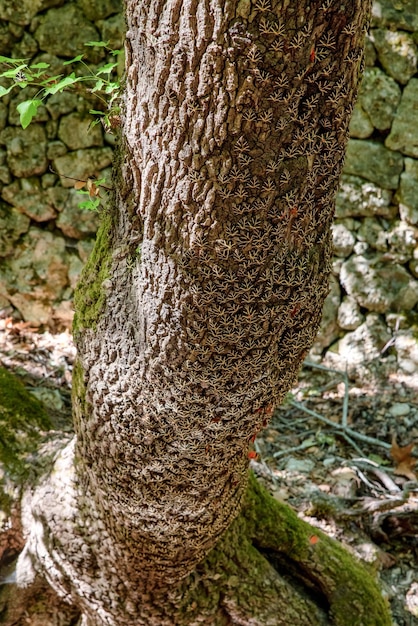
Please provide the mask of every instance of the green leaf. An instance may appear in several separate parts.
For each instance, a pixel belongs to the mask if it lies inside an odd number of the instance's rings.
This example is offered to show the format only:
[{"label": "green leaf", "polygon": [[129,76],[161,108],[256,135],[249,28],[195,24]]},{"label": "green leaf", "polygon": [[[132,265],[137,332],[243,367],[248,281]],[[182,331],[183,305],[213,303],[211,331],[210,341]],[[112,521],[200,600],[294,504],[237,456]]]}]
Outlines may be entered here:
[{"label": "green leaf", "polygon": [[100,200],[99,198],[95,198],[84,202],[79,203],[78,208],[92,211],[96,211],[98,208],[100,204]]},{"label": "green leaf", "polygon": [[14,68],[6,71],[1,74],[0,73],[0,77],[13,78],[15,78],[18,73],[23,69],[24,69],[28,68],[26,64],[20,64]]},{"label": "green leaf", "polygon": [[17,109],[20,115],[20,122],[23,129],[27,128],[36,114],[39,106],[42,104],[42,100],[35,99],[33,100],[29,100],[22,102],[17,105]]},{"label": "green leaf", "polygon": [[8,94],[15,86],[16,85],[13,85],[7,88],[4,88],[4,87],[0,85],[0,98]]},{"label": "green leaf", "polygon": [[116,63],[108,63],[97,70],[96,75],[106,74],[111,72],[118,64]]},{"label": "green leaf", "polygon": [[46,69],[50,67],[50,64],[44,62],[40,62],[33,65],[31,65],[29,69]]},{"label": "green leaf", "polygon": [[100,80],[97,80],[94,86],[91,90],[92,94],[93,93],[97,91],[100,91],[103,87],[104,84],[103,80],[99,79]]},{"label": "green leaf", "polygon": [[82,80],[82,77],[77,78],[74,73],[73,73],[61,80],[56,84],[49,87],[44,90],[48,94],[55,94],[58,92],[62,91],[67,87],[72,85]]},{"label": "green leaf", "polygon": [[3,62],[8,63],[13,65],[17,64],[22,63],[26,60],[25,59],[21,59],[11,58],[0,55],[0,62]]},{"label": "green leaf", "polygon": [[63,65],[67,65],[78,62],[82,60],[84,56],[85,55],[81,54],[67,61],[63,62]]},{"label": "green leaf", "polygon": [[101,41],[89,41],[91,42],[87,42],[83,45],[94,47],[107,47],[109,43],[109,41],[105,42]]}]

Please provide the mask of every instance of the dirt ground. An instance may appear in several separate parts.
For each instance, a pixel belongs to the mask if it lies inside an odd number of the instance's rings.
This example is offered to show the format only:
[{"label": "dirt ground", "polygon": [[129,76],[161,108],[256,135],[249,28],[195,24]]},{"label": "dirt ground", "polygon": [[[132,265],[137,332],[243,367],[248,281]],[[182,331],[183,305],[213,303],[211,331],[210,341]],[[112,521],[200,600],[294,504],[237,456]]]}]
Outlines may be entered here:
[{"label": "dirt ground", "polygon": [[[320,364],[308,361],[303,368],[298,385],[289,395],[285,404],[277,409],[269,426],[258,436],[255,445],[258,457],[252,464],[254,471],[269,488],[275,497],[290,504],[302,518],[339,540],[378,571],[384,592],[391,603],[394,626],[418,626],[418,484],[414,444],[418,439],[418,379],[403,377],[397,370],[395,357],[389,348],[380,358],[349,378],[345,371],[336,368],[332,359],[322,360]],[[58,428],[69,428],[71,410],[70,390],[75,351],[69,332],[57,334],[40,333],[29,325],[12,319],[5,313],[0,318],[0,363],[20,376],[28,388],[48,406]]]}]

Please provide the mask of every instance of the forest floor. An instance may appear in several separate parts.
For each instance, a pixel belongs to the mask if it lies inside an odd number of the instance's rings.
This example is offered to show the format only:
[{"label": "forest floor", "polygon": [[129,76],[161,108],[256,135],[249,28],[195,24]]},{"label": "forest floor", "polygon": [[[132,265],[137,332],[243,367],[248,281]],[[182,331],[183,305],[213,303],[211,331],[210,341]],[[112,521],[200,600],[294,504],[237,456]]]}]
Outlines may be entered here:
[{"label": "forest floor", "polygon": [[[320,364],[307,362],[301,372],[298,385],[289,395],[286,403],[277,409],[269,425],[257,438],[255,445],[259,457],[252,463],[253,470],[270,489],[274,497],[291,505],[303,519],[344,543],[353,552],[373,566],[379,573],[383,589],[391,604],[394,626],[418,626],[418,480],[413,445],[418,439],[418,381],[401,375],[396,368],[396,359],[389,349],[380,359],[362,368],[354,377],[335,367],[335,363],[325,357]],[[57,428],[68,429],[71,418],[71,373],[76,352],[69,333],[39,333],[28,324],[3,316],[0,320],[0,364],[17,374],[25,384],[48,408]]]}]

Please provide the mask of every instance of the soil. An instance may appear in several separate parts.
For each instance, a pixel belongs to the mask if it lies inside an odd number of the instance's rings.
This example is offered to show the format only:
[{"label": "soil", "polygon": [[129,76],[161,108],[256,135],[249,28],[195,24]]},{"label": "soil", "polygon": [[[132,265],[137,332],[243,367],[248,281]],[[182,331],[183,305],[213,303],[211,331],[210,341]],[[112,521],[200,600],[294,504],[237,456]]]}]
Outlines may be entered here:
[{"label": "soil", "polygon": [[[259,457],[250,463],[258,477],[268,486],[275,497],[290,504],[303,519],[344,543],[348,549],[370,564],[378,572],[384,593],[391,603],[394,626],[418,626],[418,483],[413,444],[418,438],[418,379],[403,377],[397,369],[396,360],[389,350],[380,359],[350,373],[337,369],[330,354],[319,363],[307,360],[301,372],[298,385],[289,395],[285,404],[277,408],[269,425],[256,439],[255,448]],[[58,428],[68,429],[71,422],[71,373],[75,357],[75,350],[69,332],[54,334],[43,332],[4,314],[0,319],[0,364],[19,375],[27,387],[45,403]]]}]

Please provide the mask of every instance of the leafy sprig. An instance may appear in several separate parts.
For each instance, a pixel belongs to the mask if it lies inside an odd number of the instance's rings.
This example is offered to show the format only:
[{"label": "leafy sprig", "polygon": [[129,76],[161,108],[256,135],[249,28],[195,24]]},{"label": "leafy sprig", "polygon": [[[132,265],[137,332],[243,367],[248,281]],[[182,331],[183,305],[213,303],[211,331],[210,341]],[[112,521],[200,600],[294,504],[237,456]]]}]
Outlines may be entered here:
[{"label": "leafy sprig", "polygon": [[[51,95],[57,94],[83,83],[88,85],[88,91],[96,96],[105,106],[104,112],[93,109],[89,112],[97,118],[91,124],[99,123],[101,119],[109,132],[117,123],[119,112],[118,100],[120,93],[120,84],[118,80],[114,80],[112,75],[118,64],[117,60],[109,62],[97,69],[90,68],[84,60],[84,55],[80,54],[69,60],[63,62],[63,66],[78,64],[83,67],[84,73],[77,75],[74,71],[69,74],[49,75],[51,64],[44,62],[38,62],[30,65],[30,59],[17,59],[0,55],[0,68],[3,64],[6,68],[0,75],[0,79],[9,79],[11,84],[7,86],[0,85],[0,98],[5,96],[17,88],[23,89],[30,86],[39,88],[34,97],[19,103],[17,107],[21,125],[24,129],[28,127],[37,113],[39,108],[47,99]],[[122,50],[113,50],[108,47],[108,42],[98,41],[91,41],[84,45],[105,48],[112,56],[116,57],[121,54]]]}]

